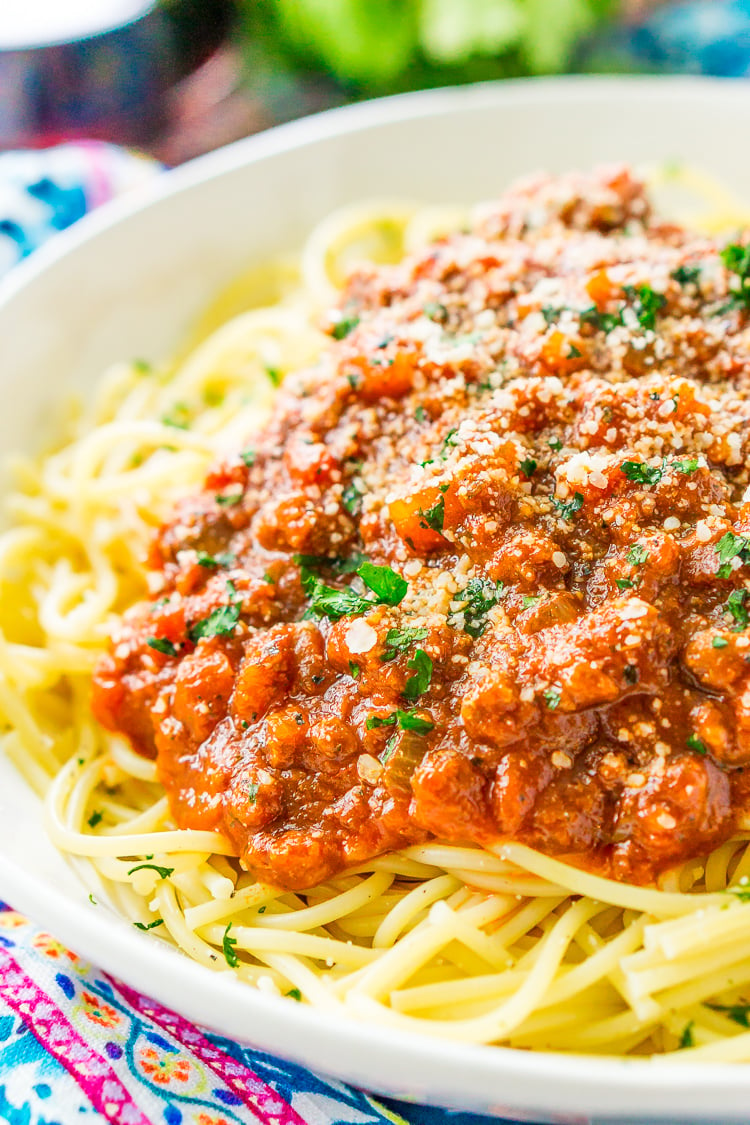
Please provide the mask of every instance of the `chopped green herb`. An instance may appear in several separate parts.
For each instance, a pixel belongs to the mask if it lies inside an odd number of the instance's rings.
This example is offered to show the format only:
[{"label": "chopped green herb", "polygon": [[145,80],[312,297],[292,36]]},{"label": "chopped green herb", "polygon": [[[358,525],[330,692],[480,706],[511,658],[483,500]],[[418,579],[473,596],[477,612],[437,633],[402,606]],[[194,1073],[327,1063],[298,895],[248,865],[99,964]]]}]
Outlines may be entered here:
[{"label": "chopped green herb", "polygon": [[682,1033],[679,1044],[679,1049],[691,1048],[695,1046],[693,1033],[694,1021],[691,1020],[685,1027]]},{"label": "chopped green herb", "polygon": [[98,811],[94,811],[88,819],[87,822],[90,828],[94,828],[101,822],[103,818],[102,813]]},{"label": "chopped green herb", "polygon": [[258,783],[249,783],[247,786],[247,797],[248,801],[252,806],[256,803],[259,787]]},{"label": "chopped green herb", "polygon": [[406,627],[402,629],[389,629],[386,635],[385,642],[386,646],[380,660],[384,662],[394,659],[398,653],[406,650],[416,641],[425,639],[428,634],[427,628]]},{"label": "chopped green herb", "polygon": [[139,358],[131,360],[131,366],[134,371],[139,374],[149,374],[153,369],[151,364],[143,359]]},{"label": "chopped green herb", "polygon": [[434,723],[430,720],[424,718],[412,711],[398,709],[383,719],[377,716],[370,716],[366,721],[366,729],[376,729],[397,724],[401,730],[411,730],[417,733],[427,733],[433,729]]},{"label": "chopped green herb", "polygon": [[725,1014],[730,1019],[742,1026],[746,1028],[750,1028],[750,1021],[747,1014],[750,1013],[750,1005],[744,1004],[725,1005],[713,1004],[706,1005],[713,1010]]},{"label": "chopped green herb", "polygon": [[88,898],[89,902],[94,906],[98,905],[97,900],[94,898],[93,893],[89,893]]},{"label": "chopped green herb", "polygon": [[728,646],[729,642],[726,638],[717,635],[712,638],[712,647],[715,649],[722,649]]},{"label": "chopped green herb", "polygon": [[427,414],[424,407],[420,403],[415,410],[415,420],[420,423],[423,423],[427,418]]},{"label": "chopped green herb", "polygon": [[627,298],[632,302],[634,311],[642,328],[654,330],[656,321],[656,315],[667,303],[666,298],[663,294],[656,292],[649,285],[645,284],[637,287],[625,286],[624,291]]},{"label": "chopped green herb", "polygon": [[450,449],[455,447],[459,444],[456,438],[457,428],[450,429],[443,440],[442,448],[440,454],[441,460],[446,460],[450,453]]},{"label": "chopped green herb", "polygon": [[638,566],[644,564],[648,558],[648,552],[641,544],[635,544],[627,551],[626,558],[629,563],[634,566]]},{"label": "chopped green herb", "polygon": [[379,760],[382,765],[386,765],[393,754],[398,743],[398,735],[394,734],[387,741],[383,751],[379,756]]},{"label": "chopped green herb", "polygon": [[188,429],[190,422],[190,409],[185,403],[179,402],[173,405],[167,413],[162,416],[161,420],[164,425],[174,428],[181,429]]},{"label": "chopped green herb", "polygon": [[429,528],[438,532],[442,532],[444,526],[445,504],[444,496],[441,496],[433,506],[425,511],[419,508],[420,526],[424,528]]},{"label": "chopped green herb", "polygon": [[360,674],[360,666],[354,662],[349,661],[349,671],[350,675],[353,679],[357,679]]},{"label": "chopped green herb", "polygon": [[280,386],[283,379],[283,373],[276,368],[271,366],[265,366],[265,372],[274,387]]},{"label": "chopped green herb", "polygon": [[147,924],[136,922],[134,924],[135,928],[144,931],[148,931],[156,928],[164,924],[163,919],[159,918]]},{"label": "chopped green herb", "polygon": [[388,566],[378,566],[369,562],[363,562],[357,570],[358,575],[362,580],[376,595],[379,602],[394,606],[400,604],[406,594],[408,587],[408,582]]},{"label": "chopped green herb", "polygon": [[616,584],[619,590],[623,591],[629,589],[631,589],[635,587],[637,583],[633,580],[628,578],[616,578]]},{"label": "chopped green herb", "polygon": [[173,874],[174,868],[161,866],[150,863],[141,863],[128,870],[127,874],[131,875],[140,870],[152,870],[156,872],[160,879],[165,879]]},{"label": "chopped green herb", "polygon": [[576,491],[572,500],[567,502],[560,500],[556,497],[552,497],[552,504],[560,518],[567,522],[572,521],[575,513],[579,511],[583,505],[584,501],[583,495]]},{"label": "chopped green herb", "polygon": [[626,683],[632,686],[638,683],[639,677],[638,669],[636,665],[626,664],[623,669],[623,677]]},{"label": "chopped green herb", "polygon": [[564,309],[550,306],[542,306],[541,310],[540,310],[545,322],[548,326],[558,320]]},{"label": "chopped green herb", "polygon": [[750,308],[750,245],[743,245],[735,243],[729,243],[719,254],[727,270],[736,275],[738,284],[730,288],[730,301],[727,307]]},{"label": "chopped green herb", "polygon": [[674,470],[682,474],[686,475],[694,473],[699,467],[699,462],[697,458],[691,458],[680,461],[675,461],[671,464]]},{"label": "chopped green herb", "polygon": [[221,506],[227,507],[237,505],[242,499],[243,495],[242,491],[215,495],[215,502]]},{"label": "chopped green herb", "polygon": [[698,265],[683,264],[671,272],[670,277],[682,286],[693,284],[697,284],[700,278],[702,267]]},{"label": "chopped green herb", "polygon": [[537,467],[537,462],[532,458],[527,457],[519,463],[519,470],[529,479],[531,478]]},{"label": "chopped green herb", "polygon": [[251,448],[248,448],[240,452],[239,456],[242,461],[247,467],[251,467],[255,462],[257,454],[255,450]]},{"label": "chopped green herb", "polygon": [[240,619],[240,607],[237,603],[215,608],[205,619],[200,620],[191,626],[188,632],[190,639],[194,641],[205,638],[232,634]]},{"label": "chopped green herb", "polygon": [[301,567],[301,581],[310,603],[309,612],[335,620],[348,615],[363,613],[375,603],[371,598],[359,594],[349,588],[341,590],[328,585],[305,567]]},{"label": "chopped green herb", "polygon": [[341,340],[350,334],[356,328],[361,320],[358,316],[339,319],[330,332],[334,339]]},{"label": "chopped green herb", "polygon": [[729,894],[735,897],[741,902],[745,903],[750,902],[750,884],[741,879],[738,884],[732,885],[725,888],[723,893]]},{"label": "chopped green herb", "polygon": [[732,591],[725,604],[725,611],[729,613],[734,619],[736,623],[733,627],[733,631],[738,632],[745,629],[750,619],[746,602],[748,592],[744,589]]},{"label": "chopped green herb", "polygon": [[146,642],[149,647],[162,654],[167,656],[174,657],[177,655],[177,650],[174,644],[165,638],[157,637],[149,637]]},{"label": "chopped green herb", "polygon": [[595,305],[583,310],[580,314],[580,321],[581,325],[590,325],[598,330],[608,333],[617,327],[622,325],[622,311],[615,314],[600,312]]},{"label": "chopped green herb", "polygon": [[503,589],[502,582],[496,583],[484,578],[472,578],[468,582],[466,587],[455,595],[454,602],[466,602],[465,607],[456,614],[451,614],[448,618],[448,624],[456,628],[456,617],[460,616],[463,620],[463,631],[475,638],[481,637],[487,626],[487,615],[491,609],[499,603]]},{"label": "chopped green herb", "polygon": [[738,536],[731,532],[727,532],[716,544],[715,549],[719,557],[720,566],[717,571],[717,576],[721,578],[729,578],[734,570],[730,562],[737,557],[744,563],[750,561],[750,540],[742,536]]},{"label": "chopped green herb", "polygon": [[555,437],[548,440],[548,445],[550,449],[554,452],[558,452],[562,449],[563,445],[561,438]]},{"label": "chopped green herb", "polygon": [[686,744],[691,750],[704,756],[707,754],[707,749],[704,742],[693,733],[691,733],[686,740]]},{"label": "chopped green herb", "polygon": [[415,699],[429,689],[433,668],[433,662],[423,649],[417,648],[413,658],[407,662],[407,667],[416,674],[407,679],[404,687],[403,694],[407,699]]},{"label": "chopped green herb", "polygon": [[525,610],[536,606],[541,600],[541,595],[536,596],[526,595],[522,599],[522,608]]},{"label": "chopped green herb", "polygon": [[197,556],[197,562],[201,567],[208,568],[231,567],[236,561],[236,556],[230,552],[226,552],[213,556],[202,551],[198,551]]},{"label": "chopped green herb", "polygon": [[558,706],[561,700],[561,694],[559,690],[550,688],[543,692],[543,697],[549,710],[555,710]]},{"label": "chopped green herb", "polygon": [[572,343],[568,352],[566,358],[580,358],[582,355],[581,351],[574,345]]},{"label": "chopped green herb", "polygon": [[238,967],[239,963],[239,959],[234,948],[237,943],[237,939],[230,936],[230,932],[233,924],[231,921],[227,926],[224,932],[222,942],[222,948],[224,957],[228,965],[232,968]]},{"label": "chopped green herb", "polygon": [[663,467],[653,467],[642,461],[624,461],[620,466],[620,470],[630,481],[648,485],[654,485],[660,481],[664,471]]},{"label": "chopped green herb", "polygon": [[302,999],[302,995],[300,990],[296,988],[293,988],[284,995],[288,998],[290,998],[300,1003]]},{"label": "chopped green herb", "polygon": [[345,509],[350,515],[355,516],[360,515],[362,504],[362,491],[361,486],[351,480],[344,488],[342,492],[342,503]]}]

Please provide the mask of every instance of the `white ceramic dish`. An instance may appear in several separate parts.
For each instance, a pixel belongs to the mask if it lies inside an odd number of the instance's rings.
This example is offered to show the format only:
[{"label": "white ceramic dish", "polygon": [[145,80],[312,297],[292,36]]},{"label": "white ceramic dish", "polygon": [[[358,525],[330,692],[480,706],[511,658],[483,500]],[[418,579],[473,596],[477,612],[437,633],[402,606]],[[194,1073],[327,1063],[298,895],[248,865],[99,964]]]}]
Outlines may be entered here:
[{"label": "white ceramic dish", "polygon": [[[515,176],[543,168],[558,171],[612,160],[645,161],[684,160],[713,174],[750,200],[750,166],[745,143],[750,127],[750,85],[690,79],[565,79],[432,92],[372,103],[304,120],[227,148],[164,177],[137,196],[110,206],[59,237],[0,285],[0,337],[2,341],[0,453],[37,443],[67,390],[89,384],[109,361],[132,356],[163,357],[215,291],[254,260],[297,245],[315,221],[339,205],[376,194],[440,201],[469,201],[494,196]],[[674,1061],[619,1061],[523,1053],[504,1049],[462,1046],[341,1021],[254,991],[206,970],[87,900],[87,890],[44,839],[38,804],[6,762],[0,760],[0,895],[104,968],[191,1018],[227,1034],[373,1091],[492,1114],[582,1125],[591,1121],[748,1122],[750,1066],[684,1066]]]}]

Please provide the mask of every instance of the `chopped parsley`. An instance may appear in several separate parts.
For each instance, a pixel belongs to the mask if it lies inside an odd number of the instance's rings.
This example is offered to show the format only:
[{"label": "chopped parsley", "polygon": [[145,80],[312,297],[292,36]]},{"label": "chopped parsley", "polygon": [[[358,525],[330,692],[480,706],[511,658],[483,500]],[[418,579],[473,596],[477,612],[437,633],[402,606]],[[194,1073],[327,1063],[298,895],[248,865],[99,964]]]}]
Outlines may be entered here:
[{"label": "chopped parsley", "polygon": [[694,1021],[691,1020],[685,1027],[680,1038],[679,1049],[691,1048],[695,1046],[693,1033]]},{"label": "chopped parsley", "polygon": [[706,1005],[713,1010],[725,1014],[730,1019],[742,1026],[746,1028],[750,1028],[750,1021],[747,1014],[750,1013],[750,1005],[744,1004],[725,1005],[715,1004]]},{"label": "chopped parsley", "polygon": [[702,267],[698,265],[683,264],[670,273],[670,277],[682,286],[693,284],[697,284],[700,278]]},{"label": "chopped parsley", "polygon": [[427,733],[434,728],[434,723],[412,711],[398,709],[384,718],[373,716],[368,717],[366,721],[366,728],[369,730],[397,724],[402,731],[410,730],[420,734]]},{"label": "chopped parsley", "polygon": [[397,734],[393,734],[387,741],[383,751],[378,757],[381,765],[385,766],[392,756],[398,743],[398,738]]},{"label": "chopped parsley", "polygon": [[274,387],[280,386],[283,379],[283,373],[273,366],[265,366],[265,372]]},{"label": "chopped parsley", "polygon": [[401,629],[388,629],[385,640],[386,647],[381,657],[381,661],[386,662],[395,658],[399,652],[406,651],[416,641],[425,639],[428,634],[427,628],[406,627]]},{"label": "chopped parsley", "polygon": [[222,942],[222,949],[224,957],[228,965],[232,968],[238,967],[239,963],[239,959],[234,948],[237,943],[237,939],[229,935],[233,924],[231,921],[227,926],[224,932]]},{"label": "chopped parsley", "polygon": [[561,700],[561,694],[559,690],[550,688],[543,691],[543,697],[549,710],[555,710],[558,706]]},{"label": "chopped parsley", "polygon": [[600,312],[596,306],[593,305],[580,313],[580,321],[581,325],[590,325],[596,329],[608,333],[617,327],[623,325],[622,314],[622,310],[615,314]]},{"label": "chopped parsley", "polygon": [[560,518],[567,522],[572,521],[574,516],[581,508],[584,502],[584,498],[581,493],[575,492],[572,500],[566,502],[552,496],[552,504]]},{"label": "chopped parsley", "polygon": [[620,466],[620,471],[632,482],[639,483],[651,486],[657,484],[661,479],[663,475],[664,469],[663,465],[660,467],[649,466],[646,462],[640,461],[632,461],[628,460],[623,462]]},{"label": "chopped parsley", "polygon": [[635,544],[630,547],[626,555],[626,559],[632,566],[639,566],[644,564],[648,558],[648,552],[641,544]]},{"label": "chopped parsley", "polygon": [[165,638],[157,637],[151,637],[147,638],[147,645],[151,648],[166,656],[175,657],[177,654],[177,650],[174,644]]},{"label": "chopped parsley", "polygon": [[152,870],[156,872],[160,879],[165,879],[173,874],[174,868],[161,866],[150,863],[141,863],[128,870],[127,874],[131,875],[141,870]]},{"label": "chopped parsley", "polygon": [[441,460],[446,460],[450,454],[450,450],[458,445],[458,442],[456,438],[457,428],[453,427],[445,436],[440,454]]},{"label": "chopped parsley", "polygon": [[741,902],[745,903],[750,902],[750,885],[742,879],[738,884],[732,885],[725,888],[723,893],[729,894],[735,897]]},{"label": "chopped parsley", "polygon": [[732,628],[733,631],[738,632],[746,628],[750,619],[746,603],[748,591],[744,589],[732,591],[724,606],[725,611],[731,615],[736,623]]},{"label": "chopped parsley", "polygon": [[686,740],[686,744],[688,748],[701,755],[705,756],[707,753],[707,748],[704,742],[693,733],[691,733]]},{"label": "chopped parsley", "polygon": [[356,315],[351,317],[345,317],[337,321],[331,329],[331,334],[335,340],[342,340],[352,332],[360,322],[360,318]]},{"label": "chopped parsley", "polygon": [[667,303],[666,298],[663,294],[656,292],[648,284],[635,287],[629,286],[624,287],[625,295],[632,304],[640,325],[644,329],[655,329],[656,315]]},{"label": "chopped parsley", "polygon": [[361,511],[363,493],[361,487],[352,480],[344,488],[342,494],[342,503],[346,511],[353,516],[358,516]]},{"label": "chopped parsley", "polygon": [[305,565],[301,566],[301,581],[310,602],[309,612],[328,617],[333,620],[349,615],[362,613],[372,606],[378,604],[398,605],[403,599],[408,589],[408,582],[388,566],[378,566],[366,561],[360,564],[356,573],[375,595],[374,599],[368,596],[359,594],[350,588],[341,590],[327,585]]},{"label": "chopped parsley", "polygon": [[215,608],[208,616],[192,625],[188,631],[188,635],[192,641],[216,636],[231,635],[239,621],[240,615],[240,605],[236,603]]},{"label": "chopped parsley", "polygon": [[137,922],[133,923],[135,927],[143,931],[148,931],[156,928],[164,924],[163,919],[159,918],[147,924]]},{"label": "chopped parsley", "polygon": [[360,666],[354,662],[349,661],[349,671],[350,675],[353,679],[357,679],[360,674]]},{"label": "chopped parsley", "polygon": [[[471,578],[465,588],[455,595],[455,601],[467,603],[461,612],[463,619],[463,630],[470,636],[477,638],[483,634],[487,626],[487,615],[491,609],[499,603],[504,585],[500,582],[496,583],[488,579],[480,578]],[[455,627],[455,614],[448,617],[448,624]]]},{"label": "chopped parsley", "polygon": [[560,438],[556,437],[548,440],[548,445],[550,449],[554,452],[559,452],[562,448],[563,444]]},{"label": "chopped parsley", "polygon": [[400,604],[408,590],[408,582],[388,566],[378,566],[369,562],[363,562],[357,570],[357,574],[362,580],[375,594],[379,602],[393,606]]},{"label": "chopped parsley", "polygon": [[242,491],[237,492],[220,494],[215,495],[215,500],[218,505],[226,507],[237,505],[241,500],[243,495]]},{"label": "chopped parsley", "polygon": [[616,584],[619,590],[623,591],[625,590],[634,588],[637,584],[635,580],[627,578],[616,578]]},{"label": "chopped parsley", "polygon": [[167,413],[162,416],[161,420],[164,425],[173,428],[181,429],[185,430],[189,428],[190,422],[190,408],[184,402],[178,402],[173,405]]},{"label": "chopped parsley", "polygon": [[246,793],[249,804],[255,805],[259,788],[258,783],[248,783]]},{"label": "chopped parsley", "polygon": [[715,547],[716,552],[719,558],[720,565],[717,571],[717,576],[723,579],[731,576],[733,569],[731,565],[732,560],[738,558],[744,563],[750,561],[750,540],[742,536],[738,536],[731,532],[727,532],[718,542]]},{"label": "chopped parsley", "polygon": [[433,670],[433,662],[423,649],[417,648],[413,658],[408,661],[407,666],[415,674],[408,678],[404,686],[403,695],[408,699],[415,699],[429,689]]},{"label": "chopped parsley", "polygon": [[730,288],[730,301],[727,307],[750,309],[750,246],[730,242],[720,253],[721,259],[728,271],[735,274],[738,284]]},{"label": "chopped parsley", "polygon": [[519,465],[520,471],[529,479],[531,478],[537,467],[537,461],[529,457],[521,461]]},{"label": "chopped parsley", "polygon": [[427,414],[423,405],[419,404],[416,408],[414,414],[415,420],[419,423],[425,422],[427,418]]},{"label": "chopped parsley", "polygon": [[581,358],[582,353],[575,345],[571,344],[568,352],[566,358],[570,359],[577,358]]},{"label": "chopped parsley", "polygon": [[197,552],[197,562],[201,567],[208,568],[231,567],[236,561],[236,556],[229,552],[224,552],[214,556],[201,551]]},{"label": "chopped parsley", "polygon": [[522,599],[522,608],[524,610],[535,607],[541,600],[541,595],[534,596],[532,595],[525,595]]},{"label": "chopped parsley", "polygon": [[430,508],[425,511],[419,508],[420,523],[420,527],[428,528],[441,533],[444,526],[445,504],[444,496],[441,495],[435,504]]},{"label": "chopped parsley", "polygon": [[94,828],[101,822],[103,818],[102,813],[98,811],[94,811],[88,819],[87,822],[90,828]]},{"label": "chopped parsley", "polygon": [[257,454],[255,450],[251,448],[248,448],[240,452],[239,456],[241,461],[248,467],[251,467],[255,462]]},{"label": "chopped parsley", "polygon": [[727,639],[721,636],[716,635],[712,639],[712,647],[715,649],[722,649],[728,646],[729,643]]},{"label": "chopped parsley", "polygon": [[293,988],[285,994],[286,997],[294,1000],[301,1003],[302,997],[301,991],[297,988]]}]

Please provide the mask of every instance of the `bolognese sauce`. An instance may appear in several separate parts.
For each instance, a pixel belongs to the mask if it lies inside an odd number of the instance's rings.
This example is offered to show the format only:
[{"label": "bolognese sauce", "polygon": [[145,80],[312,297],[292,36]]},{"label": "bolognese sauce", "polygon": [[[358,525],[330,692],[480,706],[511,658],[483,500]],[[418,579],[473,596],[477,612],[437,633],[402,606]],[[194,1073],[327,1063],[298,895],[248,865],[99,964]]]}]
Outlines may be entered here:
[{"label": "bolognese sauce", "polygon": [[750,422],[750,250],[740,243],[724,245],[653,217],[642,183],[621,168],[525,182],[477,213],[470,229],[444,238],[395,266],[359,269],[326,324],[332,340],[315,367],[285,379],[268,424],[240,452],[210,472],[203,491],[184,500],[155,539],[148,566],[161,579],[159,596],[125,614],[94,677],[95,716],[155,761],[178,826],[221,829],[251,873],[280,887],[305,888],[379,853],[432,837],[485,844],[514,839],[621,880],[642,882],[730,837],[748,803],[750,750],[750,503],[747,499]]}]

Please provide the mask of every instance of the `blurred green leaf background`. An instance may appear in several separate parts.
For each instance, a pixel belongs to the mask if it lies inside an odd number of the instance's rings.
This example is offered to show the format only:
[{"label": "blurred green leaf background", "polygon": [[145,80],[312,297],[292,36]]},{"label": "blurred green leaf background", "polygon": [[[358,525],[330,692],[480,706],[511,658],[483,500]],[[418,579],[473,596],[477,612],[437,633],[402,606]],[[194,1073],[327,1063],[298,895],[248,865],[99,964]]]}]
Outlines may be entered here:
[{"label": "blurred green leaf background", "polygon": [[241,24],[249,66],[279,77],[296,73],[318,74],[334,81],[347,98],[374,96],[419,88],[505,77],[562,72],[572,69],[577,45],[601,24],[615,18],[622,7],[620,0],[240,0]]}]

